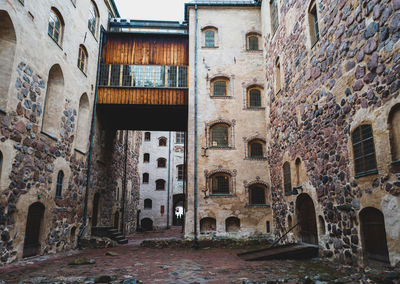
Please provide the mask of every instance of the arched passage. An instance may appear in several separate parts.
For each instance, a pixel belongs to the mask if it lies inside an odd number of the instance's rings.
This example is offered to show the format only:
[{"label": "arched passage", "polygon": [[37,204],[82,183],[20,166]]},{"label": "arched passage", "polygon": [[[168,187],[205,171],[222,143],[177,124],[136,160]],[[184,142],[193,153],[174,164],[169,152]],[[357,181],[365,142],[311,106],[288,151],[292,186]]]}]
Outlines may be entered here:
[{"label": "arched passage", "polygon": [[60,119],[60,115],[63,111],[64,101],[63,95],[64,85],[64,80],[63,73],[59,64],[54,64],[49,71],[47,88],[45,102],[45,110],[43,116],[43,122],[42,127],[44,131],[56,137],[58,136]]},{"label": "arched passage", "polygon": [[296,200],[296,209],[298,228],[298,238],[303,242],[314,244],[318,244],[318,235],[317,230],[315,210],[313,202],[311,198],[308,194],[303,193],[298,196]]},{"label": "arched passage", "polygon": [[78,118],[76,136],[76,142],[75,147],[84,152],[87,150],[88,134],[90,131],[90,112],[88,96],[85,92],[81,97],[80,99],[79,106]]},{"label": "arched passage", "polygon": [[10,84],[13,69],[14,59],[16,47],[16,36],[14,27],[11,19],[6,11],[2,10],[0,12],[0,71],[0,109],[5,110],[7,105],[8,97],[8,92]]},{"label": "arched passage", "polygon": [[95,193],[93,200],[92,218],[92,227],[96,227],[98,222],[98,216],[99,200],[100,196],[99,193]]},{"label": "arched passage", "polygon": [[23,257],[34,256],[38,254],[40,249],[40,235],[41,229],[45,208],[43,204],[39,202],[36,202],[29,206],[27,220],[26,224],[25,237],[23,253]]},{"label": "arched passage", "polygon": [[209,217],[207,217],[200,220],[200,231],[201,233],[214,232],[216,231],[216,219]]},{"label": "arched passage", "polygon": [[238,232],[240,229],[240,219],[236,217],[230,217],[225,220],[225,224],[226,232]]},{"label": "arched passage", "polygon": [[384,221],[384,217],[381,211],[375,208],[371,207],[367,207],[360,211],[359,215],[360,219],[361,230],[362,240],[362,244],[365,258],[368,260],[376,260],[384,262],[389,262],[388,248],[387,246],[385,226]]},{"label": "arched passage", "polygon": [[184,194],[177,194],[173,196],[173,225],[176,226],[182,226],[184,222]]},{"label": "arched passage", "polygon": [[143,231],[149,231],[153,230],[153,221],[149,218],[145,218],[141,220],[141,226]]}]

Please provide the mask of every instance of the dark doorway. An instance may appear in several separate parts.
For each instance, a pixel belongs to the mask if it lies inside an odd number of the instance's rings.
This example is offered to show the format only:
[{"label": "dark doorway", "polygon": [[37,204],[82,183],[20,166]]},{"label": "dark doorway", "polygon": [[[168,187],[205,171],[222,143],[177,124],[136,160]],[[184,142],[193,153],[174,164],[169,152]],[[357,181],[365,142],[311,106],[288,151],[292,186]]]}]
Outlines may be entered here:
[{"label": "dark doorway", "polygon": [[298,196],[296,202],[296,209],[298,226],[298,238],[303,242],[313,244],[318,244],[318,238],[316,220],[315,210],[314,205],[312,200],[308,194],[303,193]]},{"label": "dark doorway", "polygon": [[28,210],[27,222],[26,225],[25,238],[24,242],[23,257],[35,256],[39,253],[40,247],[40,234],[41,226],[44,214],[45,208],[43,204],[39,202],[31,204]]},{"label": "dark doorway", "polygon": [[176,226],[183,226],[184,220],[184,194],[177,194],[173,196],[173,205],[174,203],[173,210],[173,225]]},{"label": "dark doorway", "polygon": [[114,228],[118,230],[119,228],[119,213],[117,210],[114,215]]},{"label": "dark doorway", "polygon": [[359,214],[361,226],[361,230],[362,238],[363,245],[364,255],[367,260],[374,260],[384,262],[389,262],[389,258],[386,238],[386,234],[384,221],[384,217],[381,211],[375,208],[371,207],[367,207],[362,210]]},{"label": "dark doorway", "polygon": [[92,226],[95,227],[97,226],[98,218],[99,199],[99,193],[96,193],[94,196],[93,203],[92,220]]},{"label": "dark doorway", "polygon": [[149,218],[145,218],[141,220],[141,226],[143,231],[149,231],[153,230],[153,221]]}]

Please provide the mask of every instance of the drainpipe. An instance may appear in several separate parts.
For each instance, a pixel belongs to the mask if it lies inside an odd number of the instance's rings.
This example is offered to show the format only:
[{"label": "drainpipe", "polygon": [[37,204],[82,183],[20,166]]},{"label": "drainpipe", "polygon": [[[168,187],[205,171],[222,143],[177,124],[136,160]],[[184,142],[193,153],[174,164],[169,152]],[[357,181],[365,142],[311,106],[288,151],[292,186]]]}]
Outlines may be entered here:
[{"label": "drainpipe", "polygon": [[183,185],[183,193],[184,197],[183,208],[183,215],[182,228],[181,232],[184,233],[185,222],[186,218],[186,211],[185,209],[187,205],[187,195],[186,191],[187,184],[186,186],[187,178],[187,155],[187,131],[185,131],[184,134],[184,157],[183,178],[184,176]]},{"label": "drainpipe", "polygon": [[81,230],[78,235],[78,239],[77,241],[79,249],[82,249],[81,244],[81,239],[84,232],[87,226],[87,213],[88,199],[90,183],[90,177],[92,164],[93,144],[95,128],[95,122],[97,105],[98,87],[98,82],[100,74],[100,65],[103,43],[103,34],[105,30],[103,26],[101,26],[100,33],[98,60],[97,73],[95,89],[95,95],[93,109],[91,126],[90,139],[89,151],[88,164],[87,175],[85,195],[84,204],[83,221],[83,225]]},{"label": "drainpipe", "polygon": [[195,4],[195,47],[194,45],[195,51],[194,57],[195,62],[194,71],[194,244],[195,248],[199,248],[198,238],[197,233],[197,49],[198,17],[197,4]]},{"label": "drainpipe", "polygon": [[121,215],[122,229],[121,231],[124,236],[125,234],[125,207],[126,197],[127,177],[127,173],[128,153],[128,131],[125,131],[125,143],[124,148],[125,156],[124,171],[124,175],[122,189],[122,202]]},{"label": "drainpipe", "polygon": [[170,158],[171,160],[171,131],[169,131],[169,139],[168,137],[169,145],[168,162],[168,177],[167,200],[167,229],[169,229],[170,225],[169,221],[170,211],[169,213],[170,207],[170,173],[171,169],[170,167],[171,163]]}]

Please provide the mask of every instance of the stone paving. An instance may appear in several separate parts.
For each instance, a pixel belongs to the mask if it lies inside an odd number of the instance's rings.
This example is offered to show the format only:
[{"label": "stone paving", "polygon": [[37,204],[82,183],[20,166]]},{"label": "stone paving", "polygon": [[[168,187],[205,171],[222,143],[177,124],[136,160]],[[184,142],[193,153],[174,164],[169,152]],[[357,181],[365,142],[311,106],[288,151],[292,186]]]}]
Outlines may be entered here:
[{"label": "stone paving", "polygon": [[[195,249],[187,248],[166,248],[162,249],[142,247],[138,244],[143,239],[160,239],[171,238],[172,231],[156,233],[143,233],[129,237],[130,240],[128,244],[110,248],[85,250],[23,260],[0,268],[0,283],[142,283],[276,283],[280,282],[297,283],[377,283],[364,273],[352,267],[325,262],[319,259],[300,261],[295,260],[247,262],[242,260],[235,255],[244,250],[236,249],[206,248]],[[387,281],[381,283],[399,283],[397,271],[389,271],[385,274],[376,270],[375,274],[385,275]],[[81,265],[69,265],[70,262],[78,259],[96,263]]]}]

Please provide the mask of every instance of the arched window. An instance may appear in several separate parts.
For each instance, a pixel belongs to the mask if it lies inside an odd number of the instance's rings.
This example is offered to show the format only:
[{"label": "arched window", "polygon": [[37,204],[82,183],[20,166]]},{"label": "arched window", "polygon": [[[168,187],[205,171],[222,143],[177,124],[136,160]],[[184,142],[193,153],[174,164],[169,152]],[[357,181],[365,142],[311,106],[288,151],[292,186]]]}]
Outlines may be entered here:
[{"label": "arched window", "polygon": [[62,19],[61,15],[56,8],[53,7],[50,11],[50,14],[48,26],[48,33],[49,35],[57,44],[61,46],[63,37],[64,23],[63,19]]},{"label": "arched window", "polygon": [[94,2],[92,1],[91,0],[89,10],[88,27],[92,34],[96,37],[96,35],[98,27],[99,15],[98,10]]},{"label": "arched window", "polygon": [[62,191],[64,175],[63,171],[59,171],[57,176],[56,191],[56,197],[58,198],[62,198]]},{"label": "arched window", "polygon": [[293,224],[292,221],[292,216],[290,215],[288,215],[287,219],[288,225],[288,229],[291,229]]},{"label": "arched window", "polygon": [[164,158],[161,158],[157,159],[157,167],[161,168],[165,168],[166,166],[166,159]]},{"label": "arched window", "polygon": [[184,165],[178,165],[177,168],[177,179],[179,180],[183,180],[185,175],[184,174]]},{"label": "arched window", "polygon": [[157,179],[159,180],[156,180],[156,190],[165,190],[165,182],[166,184],[165,180],[161,179]]},{"label": "arched window", "polygon": [[1,179],[2,170],[3,162],[3,155],[1,151],[0,152],[0,181]]},{"label": "arched window", "polygon": [[87,69],[88,55],[86,48],[82,45],[79,46],[78,62],[77,66],[82,72],[86,74]]},{"label": "arched window", "polygon": [[240,229],[240,219],[236,217],[230,217],[225,220],[225,228],[226,232],[238,232]]},{"label": "arched window", "polygon": [[252,158],[257,158],[264,157],[264,143],[260,140],[253,140],[249,142],[249,157]]},{"label": "arched window", "polygon": [[150,154],[148,153],[144,153],[143,158],[143,162],[149,162],[150,160]]},{"label": "arched window", "polygon": [[76,148],[77,148],[83,152],[86,152],[87,148],[88,138],[88,134],[90,131],[90,109],[88,97],[86,93],[85,93],[80,97],[79,108],[77,125],[76,140]]},{"label": "arched window", "polygon": [[0,25],[1,29],[0,34],[0,109],[6,111],[7,104],[8,100],[8,95],[13,67],[17,40],[14,27],[10,17],[7,12],[2,10],[0,13]]},{"label": "arched window", "polygon": [[208,27],[203,29],[204,41],[204,47],[216,47],[217,37],[217,29],[213,27]]},{"label": "arched window", "polygon": [[151,209],[152,207],[152,200],[150,199],[145,199],[144,202],[144,209]]},{"label": "arched window", "polygon": [[231,179],[229,175],[225,173],[216,173],[209,178],[210,182],[211,194],[230,194],[231,190],[231,183],[230,179]]},{"label": "arched window", "polygon": [[310,33],[311,45],[314,46],[315,44],[319,39],[319,28],[318,21],[317,6],[315,1],[313,0],[310,4],[308,14],[309,25]]},{"label": "arched window", "polygon": [[144,139],[146,141],[150,141],[151,137],[151,133],[149,132],[145,132]]},{"label": "arched window", "polygon": [[142,183],[148,183],[149,181],[149,174],[147,173],[143,173],[142,178]]},{"label": "arched window", "polygon": [[274,35],[279,25],[278,5],[278,0],[270,0],[270,8],[271,26],[272,36]]},{"label": "arched window", "polygon": [[390,142],[392,158],[392,161],[396,162],[400,162],[400,104],[396,104],[391,110],[389,114],[389,122]]},{"label": "arched window", "polygon": [[216,231],[216,219],[209,217],[205,217],[207,218],[202,218],[200,221],[200,231],[201,233],[214,232]]},{"label": "arched window", "polygon": [[320,215],[318,216],[319,224],[319,232],[320,236],[325,235],[326,232],[325,227],[325,223],[324,218]]},{"label": "arched window", "polygon": [[60,124],[60,116],[63,112],[64,103],[63,103],[65,99],[63,95],[64,87],[64,80],[63,73],[61,69],[60,65],[56,64],[51,67],[49,72],[48,79],[44,110],[42,127],[45,132],[52,135],[56,138],[58,136]]},{"label": "arched window", "polygon": [[223,77],[218,77],[220,78],[216,78],[211,81],[211,92],[213,97],[227,97],[228,95],[228,88],[229,82],[227,78]]},{"label": "arched window", "polygon": [[210,143],[212,147],[228,147],[229,145],[229,126],[225,124],[215,124],[211,129],[211,143]]},{"label": "arched window", "polygon": [[284,184],[284,189],[285,195],[290,195],[292,192],[291,175],[290,165],[289,162],[285,162],[283,166],[283,170]]},{"label": "arched window", "polygon": [[160,138],[159,139],[159,146],[166,146],[167,144],[167,139],[168,138],[162,137]]},{"label": "arched window", "polygon": [[266,204],[265,193],[265,187],[262,185],[256,184],[249,187],[249,204],[254,205],[264,205]]},{"label": "arched window", "polygon": [[256,88],[252,88],[248,90],[248,107],[250,108],[254,108],[261,107],[262,105],[261,93],[260,89]]},{"label": "arched window", "polygon": [[297,158],[295,162],[296,172],[296,186],[300,186],[301,185],[301,181],[300,172],[301,162],[300,158]]},{"label": "arched window", "polygon": [[260,50],[259,47],[260,49],[259,45],[260,35],[253,33],[251,33],[246,36],[247,41],[247,50],[253,51]]},{"label": "arched window", "polygon": [[372,128],[370,124],[366,124],[358,127],[353,131],[352,136],[352,141],[354,158],[355,174],[357,176],[361,176],[363,175],[377,173],[377,168],[373,136]]},{"label": "arched window", "polygon": [[281,90],[281,71],[280,58],[278,57],[275,62],[275,81],[276,85],[275,89],[275,93],[279,93]]}]

